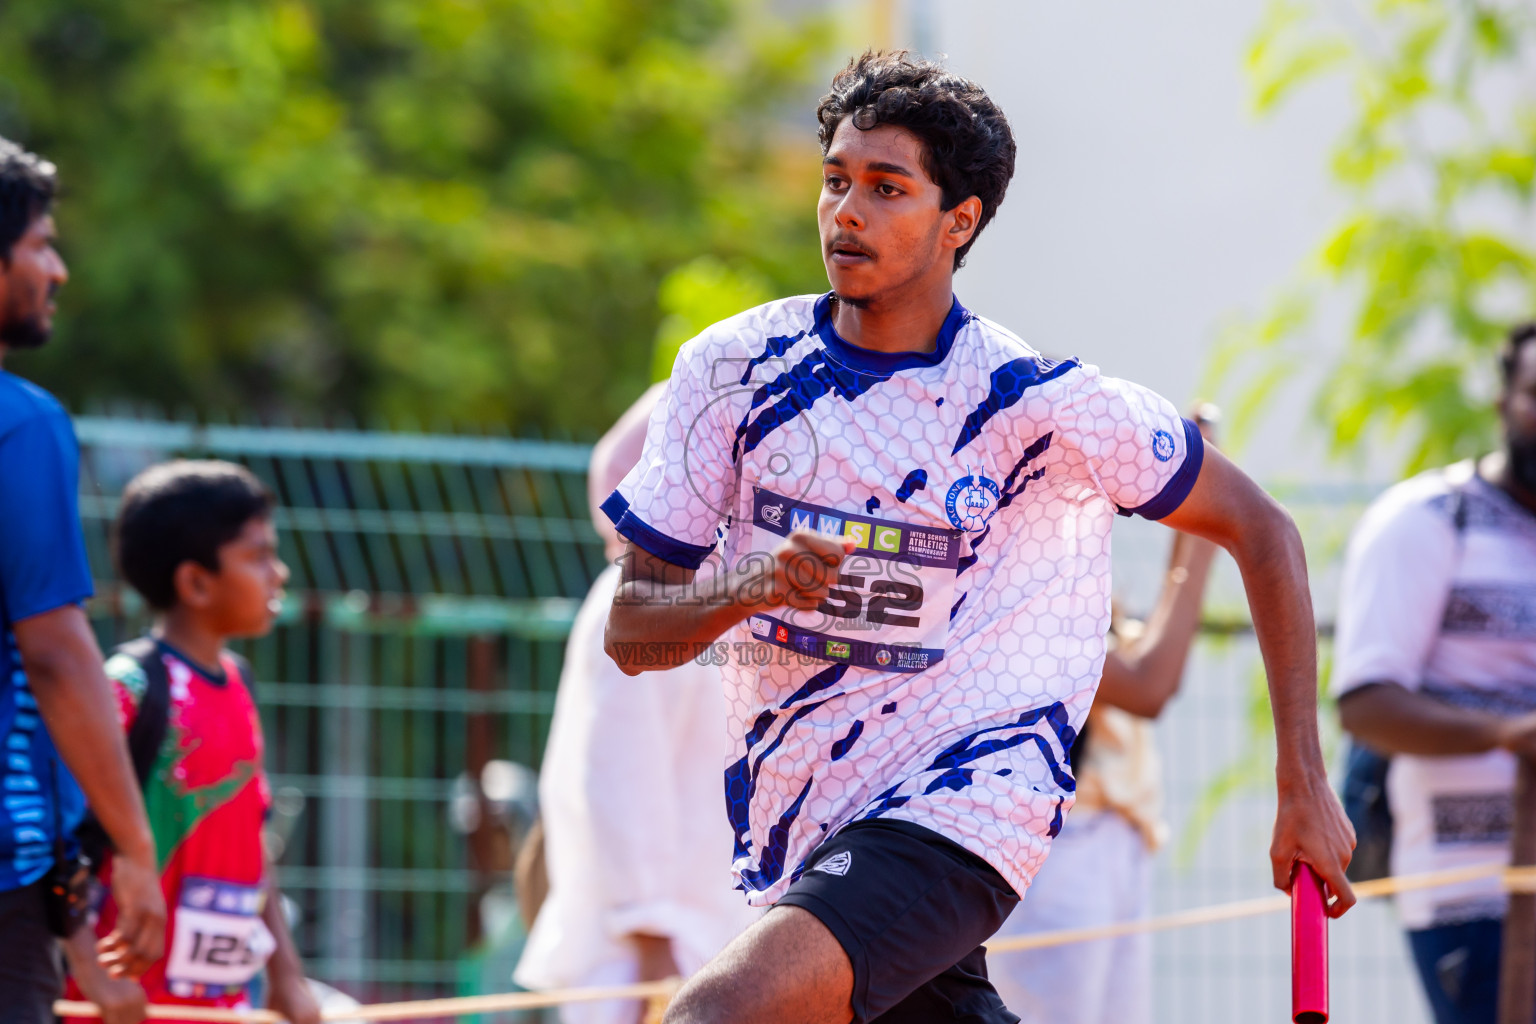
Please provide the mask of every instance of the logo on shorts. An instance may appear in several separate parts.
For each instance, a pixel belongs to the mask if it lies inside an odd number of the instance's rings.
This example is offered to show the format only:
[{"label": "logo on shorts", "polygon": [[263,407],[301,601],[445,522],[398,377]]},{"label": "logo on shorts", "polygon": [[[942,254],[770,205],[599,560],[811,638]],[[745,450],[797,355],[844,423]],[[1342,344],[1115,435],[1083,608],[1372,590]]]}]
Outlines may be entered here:
[{"label": "logo on shorts", "polygon": [[1158,461],[1165,462],[1169,461],[1175,453],[1175,443],[1171,434],[1165,430],[1158,429],[1154,432],[1152,449],[1154,456]]},{"label": "logo on shorts", "polygon": [[876,651],[874,658],[877,664],[883,667],[889,665],[891,661],[891,654],[889,649],[881,648]]},{"label": "logo on shorts", "polygon": [[844,850],[834,854],[821,862],[811,869],[812,872],[822,872],[841,877],[847,875],[851,866],[851,851]]},{"label": "logo on shorts", "polygon": [[750,627],[753,633],[760,636],[768,636],[771,630],[771,624],[768,619],[758,616],[753,616],[750,622]]},{"label": "logo on shorts", "polygon": [[783,644],[788,643],[789,637],[789,632],[785,626],[781,625],[777,627],[775,636],[776,642]]},{"label": "logo on shorts", "polygon": [[851,656],[851,647],[849,643],[836,641],[826,641],[826,656],[846,659]]},{"label": "logo on shorts", "polygon": [[989,478],[980,474],[971,474],[956,480],[949,490],[946,500],[946,512],[949,519],[956,528],[969,532],[980,532],[996,510],[1001,498],[1000,490],[997,484]]}]

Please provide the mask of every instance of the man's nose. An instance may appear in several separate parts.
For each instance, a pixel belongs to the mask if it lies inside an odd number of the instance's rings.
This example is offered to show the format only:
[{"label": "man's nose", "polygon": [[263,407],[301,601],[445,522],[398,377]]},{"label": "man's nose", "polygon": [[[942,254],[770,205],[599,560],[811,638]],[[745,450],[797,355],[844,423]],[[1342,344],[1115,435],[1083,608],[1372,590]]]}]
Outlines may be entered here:
[{"label": "man's nose", "polygon": [[841,197],[834,212],[836,224],[840,227],[858,230],[865,226],[865,221],[862,215],[862,211],[851,192]]},{"label": "man's nose", "polygon": [[52,265],[49,276],[51,281],[56,285],[62,285],[68,281],[69,275],[67,266],[61,255],[56,251],[52,251]]}]

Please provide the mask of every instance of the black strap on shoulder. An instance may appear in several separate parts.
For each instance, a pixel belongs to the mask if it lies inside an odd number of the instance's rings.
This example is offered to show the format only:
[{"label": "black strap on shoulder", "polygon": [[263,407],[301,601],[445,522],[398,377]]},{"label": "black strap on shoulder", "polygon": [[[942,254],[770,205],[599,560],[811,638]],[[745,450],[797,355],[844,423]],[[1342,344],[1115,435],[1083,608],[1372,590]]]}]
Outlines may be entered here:
[{"label": "black strap on shoulder", "polygon": [[140,699],[137,712],[128,734],[128,746],[136,777],[141,789],[145,786],[167,733],[169,713],[169,676],[157,640],[144,636],[115,648],[114,655],[126,655],[138,663],[146,678],[146,688]]},{"label": "black strap on shoulder", "polygon": [[[150,637],[143,637],[121,645],[114,650],[113,655],[124,655],[133,659],[144,673],[146,680],[145,692],[140,696],[137,712],[127,736],[130,757],[140,790],[144,790],[168,730],[169,708],[169,674],[165,666],[158,642]],[[92,864],[100,866],[111,847],[110,838],[94,814],[89,811],[76,831],[82,851]]]}]

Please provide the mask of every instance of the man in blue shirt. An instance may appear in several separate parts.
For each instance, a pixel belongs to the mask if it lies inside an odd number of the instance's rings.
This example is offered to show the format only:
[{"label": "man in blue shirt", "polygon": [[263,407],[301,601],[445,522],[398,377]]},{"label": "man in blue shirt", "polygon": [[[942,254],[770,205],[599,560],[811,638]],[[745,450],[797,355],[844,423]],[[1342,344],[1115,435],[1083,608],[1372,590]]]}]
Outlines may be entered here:
[{"label": "man in blue shirt", "polygon": [[118,930],[99,945],[101,960],[114,973],[136,976],[162,955],[166,909],[159,886],[155,847],[93,632],[81,604],[93,590],[78,517],[78,448],[68,416],[52,395],[2,369],[8,351],[42,346],[51,333],[55,293],[68,277],[55,245],[51,210],[56,180],[55,166],[0,137],[0,749],[0,1024],[52,1024],[51,1004],[62,988],[56,945],[48,929],[46,881],[61,848],[59,837],[81,818],[81,790],[116,847],[112,888],[121,911]]}]

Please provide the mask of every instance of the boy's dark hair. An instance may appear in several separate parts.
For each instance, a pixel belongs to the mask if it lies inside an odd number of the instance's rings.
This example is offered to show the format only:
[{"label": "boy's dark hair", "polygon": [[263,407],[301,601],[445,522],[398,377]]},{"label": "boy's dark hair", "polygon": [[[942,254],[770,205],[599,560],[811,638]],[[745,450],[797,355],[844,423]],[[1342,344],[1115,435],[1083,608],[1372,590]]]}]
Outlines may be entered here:
[{"label": "boy's dark hair", "polygon": [[8,266],[13,248],[36,219],[49,211],[57,190],[57,171],[55,165],[0,136],[0,264]]},{"label": "boy's dark hair", "polygon": [[214,572],[219,571],[218,549],[238,536],[250,521],[269,516],[275,503],[271,492],[245,467],[222,461],[177,460],[152,466],[136,476],[126,487],[116,522],[114,555],[120,573],[153,609],[164,611],[176,605],[175,572],[182,563],[191,560]]},{"label": "boy's dark hair", "polygon": [[1506,389],[1513,385],[1522,347],[1528,343],[1536,342],[1536,319],[1515,325],[1510,331],[1500,354],[1500,363],[1504,385]]},{"label": "boy's dark hair", "polygon": [[950,72],[941,65],[905,51],[885,52],[867,51],[854,59],[832,79],[831,91],[821,99],[817,109],[821,149],[825,155],[843,118],[852,116],[857,127],[865,131],[882,124],[904,128],[924,142],[923,171],[941,189],[943,210],[950,210],[973,194],[981,200],[983,209],[972,238],[955,252],[954,265],[959,270],[969,249],[1002,202],[1015,169],[1016,145],[1006,116],[979,86]]}]

